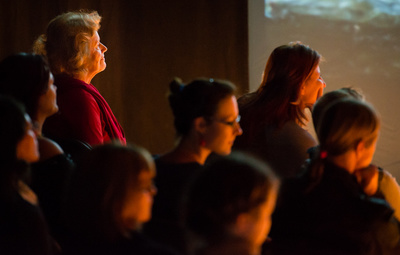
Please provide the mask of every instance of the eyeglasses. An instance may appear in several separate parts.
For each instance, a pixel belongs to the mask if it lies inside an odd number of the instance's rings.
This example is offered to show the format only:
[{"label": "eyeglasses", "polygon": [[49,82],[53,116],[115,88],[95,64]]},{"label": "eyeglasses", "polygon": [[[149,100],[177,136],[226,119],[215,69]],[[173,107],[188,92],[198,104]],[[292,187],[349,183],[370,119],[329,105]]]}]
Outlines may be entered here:
[{"label": "eyeglasses", "polygon": [[241,117],[239,114],[234,121],[225,121],[220,119],[210,118],[209,119],[213,121],[214,121],[230,126],[234,128],[237,124],[238,125],[241,119]]}]

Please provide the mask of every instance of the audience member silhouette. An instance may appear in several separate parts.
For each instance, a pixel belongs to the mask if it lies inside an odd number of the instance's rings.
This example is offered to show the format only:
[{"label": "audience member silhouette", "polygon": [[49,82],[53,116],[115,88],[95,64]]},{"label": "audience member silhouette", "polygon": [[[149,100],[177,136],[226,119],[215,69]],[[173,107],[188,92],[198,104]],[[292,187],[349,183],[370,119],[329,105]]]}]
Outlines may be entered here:
[{"label": "audience member silhouette", "polygon": [[187,251],[185,240],[186,236],[182,220],[182,201],[194,176],[203,169],[204,164],[211,153],[218,155],[226,155],[230,153],[235,137],[242,134],[239,122],[240,118],[237,105],[236,97],[234,96],[235,86],[227,81],[208,79],[197,79],[185,85],[176,79],[170,83],[169,101],[174,117],[174,124],[178,138],[177,146],[170,151],[156,158],[157,176],[155,180],[159,192],[155,199],[153,210],[153,218],[144,228],[146,234],[158,241],[168,245],[183,253]]},{"label": "audience member silhouette", "polygon": [[344,98],[336,100],[324,109],[317,127],[317,133],[320,144],[318,151],[302,176],[287,181],[282,186],[276,209],[274,213],[271,234],[272,242],[265,247],[266,254],[320,254],[398,254],[399,240],[399,224],[393,216],[393,211],[385,200],[366,196],[356,177],[357,172],[369,167],[374,153],[380,127],[380,121],[372,106],[360,100]]},{"label": "audience member silhouette", "polygon": [[[357,172],[357,176],[360,184],[362,184],[365,193],[374,197],[383,198],[391,205],[394,210],[394,214],[397,220],[400,220],[400,188],[395,178],[387,171],[374,165],[370,165],[370,167]],[[323,111],[330,104],[336,100],[343,98],[352,98],[360,100],[364,100],[364,96],[361,91],[353,88],[342,88],[324,94],[321,98],[318,99],[313,108],[312,114],[313,118],[314,126],[317,127]],[[313,154],[313,152],[318,151],[318,147],[314,147],[309,150],[310,154]],[[310,155],[310,159],[314,156]]]},{"label": "audience member silhouette", "polygon": [[10,97],[0,96],[0,117],[1,121],[0,130],[0,136],[2,141],[0,144],[0,199],[1,206],[0,215],[0,254],[5,255],[42,255],[55,254],[59,251],[56,244],[50,236],[47,227],[45,220],[38,205],[36,194],[31,190],[27,184],[29,180],[29,163],[36,162],[39,158],[36,136],[33,130],[29,115],[25,114],[22,106]]},{"label": "audience member silhouette", "polygon": [[140,232],[141,225],[151,218],[151,209],[154,195],[156,191],[153,181],[155,174],[155,166],[150,154],[142,148],[132,145],[124,146],[114,143],[96,146],[90,151],[77,164],[77,168],[72,180],[63,211],[63,219],[65,230],[65,235],[60,242],[65,254],[72,254],[76,255],[83,254],[136,254],[140,255],[149,254],[173,254],[143,236]]},{"label": "audience member silhouette", "polygon": [[23,53],[7,56],[0,64],[0,94],[12,96],[23,104],[32,121],[37,137],[40,157],[38,162],[31,164],[31,181],[29,185],[38,196],[39,202],[48,223],[54,236],[59,223],[58,218],[60,211],[60,204],[69,178],[72,173],[73,164],[69,157],[65,154],[58,144],[52,140],[42,135],[42,127],[47,117],[51,116],[58,111],[56,99],[56,88],[54,84],[53,76],[45,59],[39,55]]},{"label": "audience member silhouette", "polygon": [[217,159],[208,165],[195,181],[188,199],[186,222],[190,230],[194,233],[193,254],[212,255],[247,255],[260,254],[261,246],[266,239],[271,225],[271,216],[275,206],[279,183],[269,166],[263,162],[243,153],[234,152],[229,156]]},{"label": "audience member silhouette", "polygon": [[44,129],[45,133],[54,138],[68,141],[72,139],[82,141],[92,145],[100,144],[115,139],[125,143],[125,138],[123,130],[106,101],[91,83],[95,75],[106,69],[105,54],[107,47],[101,43],[98,31],[100,27],[101,18],[97,12],[86,12],[80,11],[64,13],[51,20],[47,27],[47,31],[37,39],[34,45],[34,51],[47,57],[52,71],[55,76],[55,83],[58,89],[57,99],[60,111],[45,122]]},{"label": "audience member silhouette", "polygon": [[236,140],[234,148],[239,149],[253,153],[270,164],[279,176],[284,177],[295,176],[299,171],[300,167],[308,157],[307,149],[318,144],[310,133],[304,129],[307,120],[305,110],[312,107],[316,100],[321,96],[326,85],[320,74],[320,54],[304,44],[297,42],[277,47],[270,55],[265,68],[262,81],[257,91],[246,94],[238,99],[240,112],[242,117],[242,126],[244,134]]}]

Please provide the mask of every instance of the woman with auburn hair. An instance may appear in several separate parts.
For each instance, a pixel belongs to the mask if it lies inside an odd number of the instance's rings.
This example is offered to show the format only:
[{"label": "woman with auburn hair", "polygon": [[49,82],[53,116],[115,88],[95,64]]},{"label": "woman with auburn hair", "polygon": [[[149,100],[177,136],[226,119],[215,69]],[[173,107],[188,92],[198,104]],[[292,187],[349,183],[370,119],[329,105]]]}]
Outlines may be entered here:
[{"label": "woman with auburn hair", "polygon": [[133,145],[123,146],[117,143],[112,143],[97,146],[87,153],[77,164],[77,170],[73,176],[64,206],[63,217],[64,236],[59,240],[65,254],[81,255],[92,254],[137,254],[141,255],[154,254],[173,254],[142,235],[140,231],[142,224],[150,220],[153,197],[157,191],[153,183],[156,172],[152,157],[145,149]]},{"label": "woman with auburn hair", "polygon": [[269,247],[273,254],[294,254],[300,250],[305,254],[399,254],[399,222],[394,218],[393,211],[385,200],[367,196],[358,181],[359,172],[369,168],[374,154],[380,127],[380,121],[373,107],[367,103],[354,99],[345,98],[336,100],[324,109],[317,127],[317,133],[320,144],[319,149],[301,176],[287,181],[281,188],[280,200],[274,214],[271,234],[272,242]]},{"label": "woman with auburn hair", "polygon": [[227,155],[231,153],[231,148],[236,136],[243,134],[239,123],[240,117],[235,94],[235,86],[227,81],[201,78],[196,79],[185,85],[178,79],[173,80],[170,84],[169,102],[174,116],[174,124],[178,138],[176,146],[170,151],[156,157],[157,176],[154,181],[159,190],[158,194],[155,198],[153,213],[153,218],[145,227],[145,232],[154,239],[184,253],[187,249],[185,240],[186,236],[182,220],[182,202],[189,186],[194,177],[202,171],[207,159],[212,152],[218,155]]},{"label": "woman with auburn hair", "polygon": [[52,71],[55,76],[55,83],[58,89],[57,98],[60,111],[45,122],[44,129],[45,134],[58,139],[74,139],[85,142],[91,145],[101,144],[115,139],[125,143],[125,138],[123,130],[106,101],[91,83],[92,79],[106,68],[105,54],[107,47],[101,43],[98,31],[100,27],[101,18],[97,12],[85,12],[81,11],[64,13],[51,20],[47,27],[47,31],[37,39],[34,45],[34,51],[47,57]]},{"label": "woman with auburn hair", "polygon": [[304,128],[307,120],[305,110],[312,107],[316,100],[321,96],[326,85],[321,77],[319,64],[321,58],[318,52],[303,44],[296,42],[277,47],[271,54],[265,68],[262,81],[257,91],[246,94],[238,99],[242,120],[243,135],[236,140],[234,149],[239,149],[253,153],[270,164],[279,176],[288,177],[296,175],[307,156],[307,149],[317,144],[316,140]]}]

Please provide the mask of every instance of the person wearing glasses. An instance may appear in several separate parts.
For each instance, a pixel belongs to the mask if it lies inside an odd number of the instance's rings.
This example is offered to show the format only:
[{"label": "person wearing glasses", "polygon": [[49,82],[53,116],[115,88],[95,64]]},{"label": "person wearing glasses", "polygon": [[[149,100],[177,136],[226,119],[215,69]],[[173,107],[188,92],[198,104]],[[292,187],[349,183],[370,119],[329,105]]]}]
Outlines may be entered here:
[{"label": "person wearing glasses", "polygon": [[149,254],[170,255],[174,254],[144,236],[140,233],[141,225],[151,218],[151,210],[153,198],[157,191],[153,183],[153,179],[155,175],[155,166],[151,155],[143,148],[133,145],[124,146],[117,142],[97,146],[85,154],[85,159],[77,162],[77,170],[72,178],[70,188],[67,194],[62,216],[63,221],[64,234],[60,241],[64,254],[82,255],[91,254],[112,254],[116,255],[123,254]]},{"label": "person wearing glasses", "polygon": [[184,253],[186,252],[185,232],[182,226],[182,203],[190,182],[202,170],[205,163],[210,154],[227,155],[231,153],[231,148],[237,135],[243,134],[239,122],[240,118],[235,94],[235,86],[227,81],[208,79],[196,79],[185,86],[179,79],[174,79],[170,84],[169,102],[174,116],[174,124],[178,139],[177,144],[171,151],[156,157],[157,176],[155,182],[159,192],[155,198],[152,220],[145,226],[144,231],[154,239]]},{"label": "person wearing glasses", "polygon": [[306,110],[311,109],[316,100],[321,96],[326,85],[321,76],[319,66],[321,57],[318,52],[299,42],[295,42],[280,46],[273,50],[266,64],[261,84],[256,91],[244,95],[238,99],[242,120],[241,124],[245,135],[238,138],[235,143],[235,148],[253,153],[269,163],[279,176],[284,178],[295,176],[299,171],[301,166],[308,157],[307,149],[316,146],[317,142],[305,128],[307,121]]}]

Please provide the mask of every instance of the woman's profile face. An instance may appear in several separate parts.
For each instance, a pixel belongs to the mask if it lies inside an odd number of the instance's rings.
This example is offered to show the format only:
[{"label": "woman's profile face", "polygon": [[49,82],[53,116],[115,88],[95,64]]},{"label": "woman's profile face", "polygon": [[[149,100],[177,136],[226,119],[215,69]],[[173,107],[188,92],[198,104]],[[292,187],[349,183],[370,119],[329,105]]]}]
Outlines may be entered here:
[{"label": "woman's profile face", "polygon": [[257,212],[254,212],[252,218],[251,216],[252,221],[249,229],[247,239],[249,239],[253,244],[257,246],[261,246],[268,236],[271,227],[272,221],[271,217],[275,207],[277,195],[277,190],[274,188],[268,193],[266,201],[257,208],[256,207]]},{"label": "woman's profile face", "polygon": [[232,146],[235,140],[236,136],[241,135],[243,132],[238,121],[239,112],[236,98],[235,96],[231,96],[221,100],[218,105],[216,113],[210,118],[210,122],[206,129],[205,133],[203,134],[205,142],[205,146],[211,151],[221,155],[226,155],[230,154]]},{"label": "woman's profile face", "polygon": [[39,97],[38,107],[38,111],[40,111],[44,116],[48,117],[52,115],[58,111],[58,108],[56,96],[56,87],[54,84],[54,78],[52,73],[50,71],[50,74],[47,91]]},{"label": "woman's profile face", "polygon": [[127,189],[126,201],[123,207],[122,213],[122,217],[123,223],[125,228],[134,230],[138,224],[145,223],[151,219],[151,213],[153,201],[153,198],[157,191],[153,183],[153,179],[155,175],[154,172],[142,170],[138,177],[138,181],[136,187],[131,187]]},{"label": "woman's profile face", "polygon": [[319,64],[313,71],[309,77],[305,82],[303,86],[304,86],[303,92],[301,96],[301,101],[304,107],[312,107],[318,98],[322,96],[324,88],[326,87],[326,84],[322,78],[320,73],[320,69]]},{"label": "woman's profile face", "polygon": [[100,42],[100,38],[98,32],[96,31],[92,37],[89,42],[90,55],[87,60],[88,68],[88,73],[94,74],[93,75],[93,76],[100,72],[104,71],[106,67],[105,57],[104,54],[107,50],[106,46]]},{"label": "woman's profile face", "polygon": [[27,114],[25,114],[26,124],[26,126],[25,133],[23,137],[18,143],[16,149],[16,153],[17,159],[26,161],[27,163],[31,163],[35,162],[39,160],[39,154],[37,140],[35,132],[34,132],[30,118]]}]

